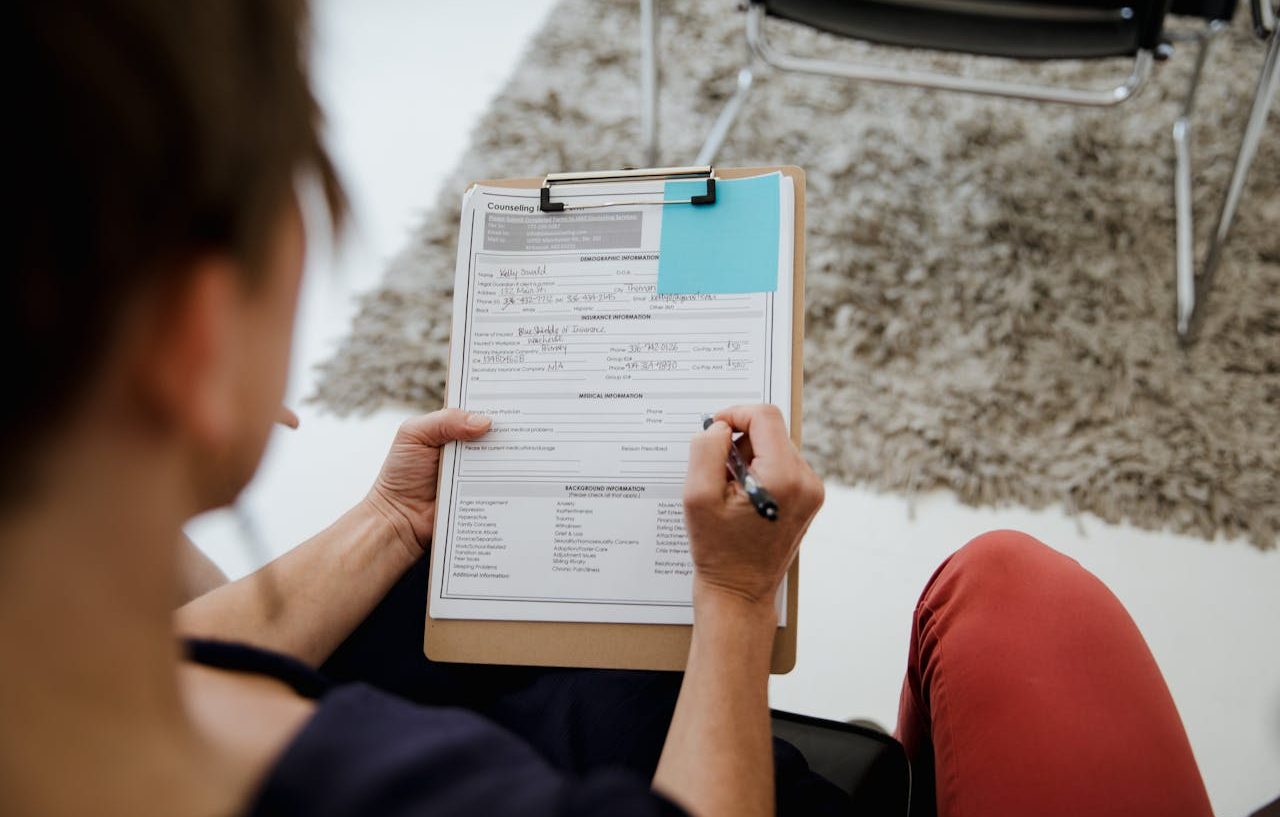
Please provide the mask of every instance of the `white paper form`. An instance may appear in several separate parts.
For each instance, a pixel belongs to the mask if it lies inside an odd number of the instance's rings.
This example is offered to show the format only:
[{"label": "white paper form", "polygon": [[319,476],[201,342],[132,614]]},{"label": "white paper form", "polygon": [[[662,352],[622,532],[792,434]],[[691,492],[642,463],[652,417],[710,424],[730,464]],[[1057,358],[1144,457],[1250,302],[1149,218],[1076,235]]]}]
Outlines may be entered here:
[{"label": "white paper form", "polygon": [[[692,624],[692,569],[681,499],[690,437],[701,428],[701,416],[732,404],[766,402],[778,405],[790,422],[791,388],[794,188],[784,175],[779,186],[781,216],[777,292],[724,295],[658,295],[656,287],[663,205],[621,206],[553,214],[539,212],[539,190],[475,187],[464,198],[455,283],[448,405],[492,416],[493,429],[479,441],[445,446],[431,559],[431,616],[438,618]],[[662,181],[573,186],[556,198],[568,202],[662,200]],[[779,596],[780,619],[785,617],[785,586]]]}]

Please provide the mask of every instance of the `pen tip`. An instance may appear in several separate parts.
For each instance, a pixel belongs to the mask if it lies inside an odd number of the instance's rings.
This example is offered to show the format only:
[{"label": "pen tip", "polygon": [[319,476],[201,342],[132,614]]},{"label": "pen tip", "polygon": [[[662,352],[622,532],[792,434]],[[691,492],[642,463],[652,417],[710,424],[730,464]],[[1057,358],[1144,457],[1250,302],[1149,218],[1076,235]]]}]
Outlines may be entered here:
[{"label": "pen tip", "polygon": [[707,414],[702,414],[702,428],[705,430],[709,428],[713,423],[714,419],[711,415]]}]

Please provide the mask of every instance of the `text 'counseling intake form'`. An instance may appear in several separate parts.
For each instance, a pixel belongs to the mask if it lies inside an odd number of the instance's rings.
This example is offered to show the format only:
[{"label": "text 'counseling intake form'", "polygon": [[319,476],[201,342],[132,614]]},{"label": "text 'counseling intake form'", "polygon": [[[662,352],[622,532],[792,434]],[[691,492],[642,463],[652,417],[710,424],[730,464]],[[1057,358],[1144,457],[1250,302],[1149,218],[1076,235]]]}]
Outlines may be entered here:
[{"label": "text 'counseling intake form'", "polygon": [[[707,260],[706,287],[659,283],[661,254],[707,253],[674,210],[692,204],[655,204],[671,196],[662,181],[576,185],[560,198],[569,204],[607,201],[656,202],[558,213],[540,213],[538,189],[473,186],[464,199],[456,274],[448,405],[492,416],[492,430],[479,441],[445,446],[432,556],[430,614],[435,618],[692,624],[692,571],[681,501],[689,442],[704,414],[738,403],[771,402],[787,413],[791,404],[794,191],[790,179],[773,173],[769,186],[733,186],[756,178],[720,182],[722,213],[734,215],[764,193],[778,238],[758,246],[748,234]],[[738,254],[766,245],[777,274],[770,291],[742,291],[734,282]],[[685,238],[663,241],[663,220]]]}]

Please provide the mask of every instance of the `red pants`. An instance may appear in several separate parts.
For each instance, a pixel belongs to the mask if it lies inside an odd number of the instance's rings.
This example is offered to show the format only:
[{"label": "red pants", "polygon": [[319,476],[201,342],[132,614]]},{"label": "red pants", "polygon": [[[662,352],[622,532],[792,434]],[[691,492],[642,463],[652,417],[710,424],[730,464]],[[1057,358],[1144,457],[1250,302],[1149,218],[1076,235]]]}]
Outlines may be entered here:
[{"label": "red pants", "polygon": [[1202,817],[1213,812],[1173,699],[1145,642],[1123,606],[1100,581],[1073,561],[1023,533],[999,531],[979,536],[948,559],[932,576],[916,608],[897,732],[913,764],[913,814],[937,813],[943,817],[1138,817]]}]

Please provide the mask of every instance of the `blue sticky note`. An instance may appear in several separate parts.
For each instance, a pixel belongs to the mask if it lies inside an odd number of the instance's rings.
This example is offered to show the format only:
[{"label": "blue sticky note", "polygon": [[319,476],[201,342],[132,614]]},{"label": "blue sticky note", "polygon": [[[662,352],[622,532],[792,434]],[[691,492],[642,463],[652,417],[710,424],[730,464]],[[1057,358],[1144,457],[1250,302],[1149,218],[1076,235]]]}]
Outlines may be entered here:
[{"label": "blue sticky note", "polygon": [[[779,174],[716,182],[716,203],[708,205],[670,204],[663,207],[657,289],[660,294],[745,293],[776,291],[779,250]],[[670,181],[665,184],[665,199],[678,200],[705,192],[705,181]]]}]

